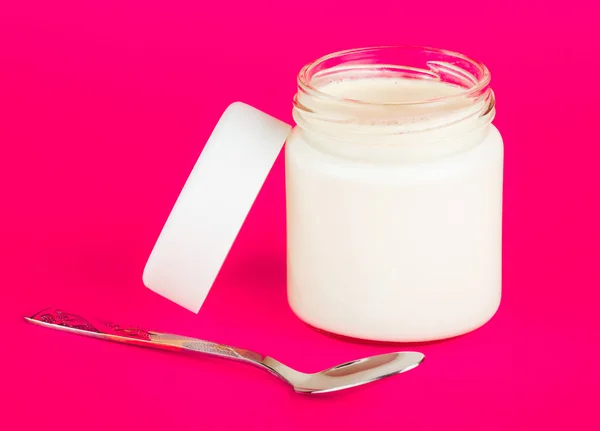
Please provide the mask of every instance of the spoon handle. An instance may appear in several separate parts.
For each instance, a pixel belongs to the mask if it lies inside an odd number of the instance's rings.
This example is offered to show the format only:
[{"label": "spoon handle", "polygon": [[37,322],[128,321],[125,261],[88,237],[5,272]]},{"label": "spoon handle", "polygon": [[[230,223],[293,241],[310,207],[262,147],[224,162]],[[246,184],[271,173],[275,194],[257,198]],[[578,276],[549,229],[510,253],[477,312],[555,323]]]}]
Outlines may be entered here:
[{"label": "spoon handle", "polygon": [[191,351],[244,362],[250,362],[256,365],[262,365],[263,355],[247,350],[185,336],[151,331],[137,327],[125,326],[99,320],[87,318],[55,308],[47,308],[31,317],[25,317],[27,321],[34,324],[90,337],[128,344],[150,347],[163,350],[182,351]]}]

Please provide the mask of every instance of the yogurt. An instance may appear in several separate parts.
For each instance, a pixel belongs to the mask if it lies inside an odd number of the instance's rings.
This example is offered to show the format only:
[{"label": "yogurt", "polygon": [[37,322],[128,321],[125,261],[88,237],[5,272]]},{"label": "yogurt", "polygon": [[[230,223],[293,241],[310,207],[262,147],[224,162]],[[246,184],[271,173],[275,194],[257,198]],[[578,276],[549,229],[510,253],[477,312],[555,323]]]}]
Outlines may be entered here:
[{"label": "yogurt", "polygon": [[346,71],[334,79],[324,80],[313,79],[313,93],[299,91],[294,116],[298,124],[287,139],[286,154],[288,298],[291,308],[302,320],[320,329],[351,337],[381,341],[424,341],[450,337],[474,330],[489,320],[499,307],[501,295],[503,145],[500,133],[490,122],[493,112],[493,95],[462,97],[469,89],[437,79],[417,79],[410,77],[362,75]]}]

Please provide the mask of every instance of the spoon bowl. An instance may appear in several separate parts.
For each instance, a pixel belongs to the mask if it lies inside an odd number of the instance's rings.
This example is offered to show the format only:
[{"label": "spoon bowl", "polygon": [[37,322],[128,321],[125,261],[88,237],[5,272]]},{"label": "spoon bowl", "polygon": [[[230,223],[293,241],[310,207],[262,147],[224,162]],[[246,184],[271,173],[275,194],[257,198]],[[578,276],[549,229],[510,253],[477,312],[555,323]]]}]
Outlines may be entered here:
[{"label": "spoon bowl", "polygon": [[336,391],[362,385],[411,370],[421,364],[425,357],[421,352],[394,352],[369,357],[352,361],[332,367],[323,371],[311,374],[305,374],[291,369],[283,364],[271,365],[275,360],[271,359],[266,362],[272,366],[279,376],[291,384],[296,392],[307,393],[322,393]]}]

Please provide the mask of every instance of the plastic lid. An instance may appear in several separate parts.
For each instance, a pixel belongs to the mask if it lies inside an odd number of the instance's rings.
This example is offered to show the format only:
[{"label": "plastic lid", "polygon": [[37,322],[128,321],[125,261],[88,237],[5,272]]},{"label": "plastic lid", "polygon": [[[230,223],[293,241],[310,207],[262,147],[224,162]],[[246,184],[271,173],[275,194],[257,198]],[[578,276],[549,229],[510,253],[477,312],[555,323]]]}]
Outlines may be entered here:
[{"label": "plastic lid", "polygon": [[291,126],[241,102],[236,102],[228,107],[217,124],[183,188],[160,234],[144,269],[143,282],[151,290],[195,313],[199,311],[235,239],[265,180],[282,148]]}]

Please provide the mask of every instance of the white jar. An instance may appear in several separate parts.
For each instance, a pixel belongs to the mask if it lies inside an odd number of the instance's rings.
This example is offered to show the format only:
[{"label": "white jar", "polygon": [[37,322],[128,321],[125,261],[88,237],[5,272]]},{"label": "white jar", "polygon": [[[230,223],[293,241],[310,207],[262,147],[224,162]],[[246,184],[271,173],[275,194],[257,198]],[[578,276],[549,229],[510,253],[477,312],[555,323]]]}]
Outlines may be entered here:
[{"label": "white jar", "polygon": [[299,75],[299,86],[294,105],[295,127],[286,143],[287,230],[288,240],[288,297],[293,312],[310,325],[339,335],[379,341],[424,341],[454,336],[471,331],[487,322],[498,309],[501,295],[501,251],[503,146],[500,134],[491,123],[495,110],[488,69],[482,64],[456,53],[425,48],[386,47],[347,51],[326,56],[306,66]]}]

